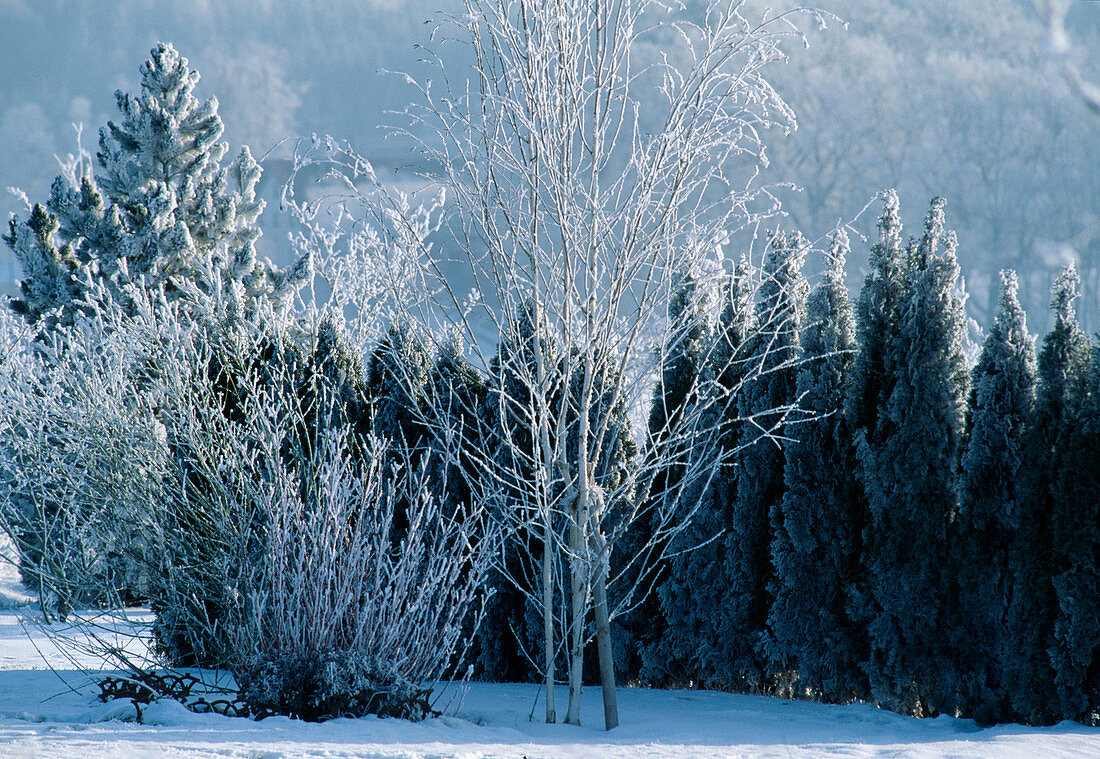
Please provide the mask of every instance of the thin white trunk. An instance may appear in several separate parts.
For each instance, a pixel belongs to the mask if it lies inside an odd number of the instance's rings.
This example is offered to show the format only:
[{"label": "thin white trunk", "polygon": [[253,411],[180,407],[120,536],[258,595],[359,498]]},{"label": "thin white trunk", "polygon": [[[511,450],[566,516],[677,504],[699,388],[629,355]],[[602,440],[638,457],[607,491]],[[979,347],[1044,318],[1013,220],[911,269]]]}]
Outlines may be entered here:
[{"label": "thin white trunk", "polygon": [[548,516],[544,524],[544,545],[542,565],[542,577],[544,632],[544,677],[546,696],[546,723],[555,723],[557,719],[554,698],[555,669],[552,569],[551,536],[551,528]]},{"label": "thin white trunk", "polygon": [[570,525],[570,564],[572,612],[570,634],[569,661],[569,700],[565,723],[576,725],[580,724],[580,701],[582,686],[584,618],[586,607],[584,554],[585,548],[581,539],[581,530],[578,521],[580,517],[580,498],[574,502],[572,523]]},{"label": "thin white trunk", "polygon": [[607,571],[606,557],[601,552],[599,560],[600,564],[594,583],[593,594],[595,623],[606,730],[611,730],[619,725],[612,645],[610,633],[609,609],[606,589]]}]

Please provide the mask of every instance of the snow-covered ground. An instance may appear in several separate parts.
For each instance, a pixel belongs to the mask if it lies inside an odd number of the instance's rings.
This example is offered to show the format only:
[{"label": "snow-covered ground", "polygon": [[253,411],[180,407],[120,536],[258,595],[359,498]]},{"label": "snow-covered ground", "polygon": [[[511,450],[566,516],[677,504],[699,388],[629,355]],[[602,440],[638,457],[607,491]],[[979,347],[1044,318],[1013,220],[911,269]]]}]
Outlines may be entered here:
[{"label": "snow-covered ground", "polygon": [[[599,689],[586,690],[582,713],[589,726],[546,725],[528,718],[543,705],[534,685],[472,683],[456,714],[416,724],[373,718],[306,724],[279,717],[257,721],[191,713],[172,701],[145,706],[142,725],[135,722],[135,708],[127,701],[100,704],[94,684],[77,668],[95,666],[88,653],[76,654],[74,662],[58,651],[42,629],[19,621],[33,610],[0,609],[0,758],[42,758],[236,757],[258,759],[333,757],[544,759],[552,757],[709,757],[844,758],[988,757],[1030,759],[1100,757],[1100,730],[1069,723],[1042,729],[1013,726],[979,729],[970,721],[949,719],[915,720],[865,706],[831,706],[703,691],[665,691],[624,687],[620,693],[621,727],[609,733],[599,729],[602,717]],[[0,567],[0,597],[15,601],[25,598],[10,569]]]}]

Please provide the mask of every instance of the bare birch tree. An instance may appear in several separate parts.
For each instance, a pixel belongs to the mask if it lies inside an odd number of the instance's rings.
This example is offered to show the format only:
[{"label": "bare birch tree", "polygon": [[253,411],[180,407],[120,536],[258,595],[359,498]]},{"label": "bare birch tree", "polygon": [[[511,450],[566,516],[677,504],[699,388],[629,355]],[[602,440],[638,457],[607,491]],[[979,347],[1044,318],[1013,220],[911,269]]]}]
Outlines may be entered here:
[{"label": "bare birch tree", "polygon": [[[570,695],[564,722],[579,725],[583,654],[593,616],[607,729],[618,725],[609,620],[639,603],[651,588],[661,555],[698,506],[688,494],[700,492],[724,460],[714,433],[719,420],[729,421],[730,401],[742,385],[722,390],[712,379],[698,378],[690,396],[703,399],[670,419],[668,428],[642,431],[631,466],[610,470],[623,430],[620,411],[647,408],[671,328],[667,310],[673,286],[684,271],[716,274],[731,234],[755,241],[761,223],[779,210],[773,194],[756,184],[767,129],[793,129],[793,113],[764,77],[768,67],[784,60],[782,45],[800,36],[790,14],[747,19],[740,2],[713,3],[696,12],[654,0],[466,0],[463,13],[448,17],[435,29],[435,39],[458,39],[473,56],[469,79],[437,59],[439,78],[416,82],[421,102],[406,114],[430,169],[425,178],[445,192],[441,226],[458,251],[459,264],[400,223],[411,207],[405,196],[388,191],[361,158],[328,144],[313,145],[317,159],[342,169],[360,210],[337,215],[342,225],[400,237],[402,252],[413,244],[425,252],[427,305],[405,296],[394,303],[461,335],[488,377],[491,416],[504,420],[496,434],[471,441],[443,423],[455,414],[424,413],[451,457],[474,462],[473,489],[522,541],[523,566],[511,572],[513,581],[543,612],[542,668],[547,722],[556,721],[555,663],[564,646]],[[646,519],[648,546],[611,563],[612,553],[631,525]],[[525,349],[492,358],[491,339],[515,343],[518,314],[528,323]],[[761,437],[775,436],[791,410],[785,407],[756,425]],[[739,376],[750,383],[771,365],[757,352]],[[675,463],[685,474],[663,491],[659,474]],[[458,264],[472,293],[461,292],[453,275]]]}]

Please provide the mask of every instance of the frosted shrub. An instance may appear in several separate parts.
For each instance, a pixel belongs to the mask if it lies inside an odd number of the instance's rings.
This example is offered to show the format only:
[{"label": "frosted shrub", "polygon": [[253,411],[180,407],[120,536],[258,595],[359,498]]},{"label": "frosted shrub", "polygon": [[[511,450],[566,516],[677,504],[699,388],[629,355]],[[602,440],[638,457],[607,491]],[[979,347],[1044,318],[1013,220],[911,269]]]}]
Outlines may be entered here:
[{"label": "frosted shrub", "polygon": [[74,325],[32,339],[34,333],[5,312],[0,324],[6,349],[0,362],[0,486],[0,525],[19,550],[23,581],[41,597],[43,610],[64,616],[77,605],[130,602],[143,595],[148,578],[138,561],[150,503],[166,462],[163,430],[155,415],[150,396],[134,386],[134,376],[144,370],[140,359],[122,334],[111,331],[107,314],[79,318]]},{"label": "frosted shrub", "polygon": [[429,690],[422,690],[397,676],[362,652],[331,652],[312,656],[285,654],[257,662],[256,666],[238,676],[242,699],[249,705],[254,716],[261,717],[271,714],[285,714],[310,721],[366,714],[417,720],[427,717],[432,711],[428,700]]},{"label": "frosted shrub", "polygon": [[[165,376],[169,440],[175,463],[157,523],[162,569],[154,599],[161,643],[175,660],[220,664],[237,674],[244,698],[256,714],[281,713],[311,719],[370,712],[412,717],[425,714],[426,692],[460,663],[463,639],[480,613],[480,587],[494,540],[482,534],[483,521],[475,510],[455,519],[444,513],[426,459],[416,469],[394,464],[383,441],[359,438],[332,410],[339,385],[308,361],[287,361],[294,351],[269,350],[266,337],[261,351],[237,363],[232,414],[225,414],[225,378],[221,372],[187,371],[188,366],[209,366],[206,360],[180,363],[181,371]],[[395,502],[407,508],[402,524],[394,526]]]}]

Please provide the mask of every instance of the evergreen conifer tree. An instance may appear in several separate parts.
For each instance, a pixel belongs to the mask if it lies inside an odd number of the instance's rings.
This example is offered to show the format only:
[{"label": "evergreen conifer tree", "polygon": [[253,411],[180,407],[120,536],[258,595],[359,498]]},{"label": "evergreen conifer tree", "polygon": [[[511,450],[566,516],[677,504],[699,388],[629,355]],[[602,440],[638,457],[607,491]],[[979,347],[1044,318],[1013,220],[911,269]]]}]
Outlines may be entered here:
[{"label": "evergreen conifer tree", "polygon": [[[650,574],[642,578],[644,586],[661,587],[668,575],[667,561],[662,561],[654,568],[654,557],[663,556],[667,548],[667,541],[653,541],[661,526],[661,515],[671,513],[670,505],[691,497],[681,482],[689,451],[684,449],[692,444],[692,435],[682,427],[682,421],[690,407],[699,403],[702,376],[711,344],[711,336],[707,316],[706,296],[695,272],[684,272],[668,304],[669,330],[660,354],[661,373],[653,392],[648,421],[648,433],[651,444],[667,448],[666,465],[654,475],[644,510],[624,538],[620,554],[642,554],[635,571]],[[623,676],[635,678],[644,667],[646,677],[660,678],[662,652],[653,649],[667,633],[657,592],[648,595],[621,624],[623,639],[618,648],[630,654]]]},{"label": "evergreen conifer tree", "polygon": [[1035,402],[1025,435],[1023,478],[1017,533],[1011,551],[1013,586],[1007,624],[1010,641],[1003,667],[1005,684],[1009,689],[1008,698],[1018,718],[1033,724],[1050,723],[1059,717],[1050,650],[1058,603],[1054,587],[1052,515],[1055,510],[1054,486],[1059,477],[1061,462],[1059,443],[1066,435],[1074,395],[1088,359],[1088,341],[1077,322],[1073,302],[1079,295],[1079,278],[1073,264],[1061,272],[1053,284],[1051,303],[1055,319],[1051,331],[1045,336],[1038,358],[1038,378]]},{"label": "evergreen conifer tree", "polygon": [[459,515],[468,513],[475,490],[479,449],[487,432],[479,413],[485,408],[486,380],[466,358],[460,336],[452,333],[440,344],[430,370],[427,387],[429,412],[436,416],[434,434],[431,444],[433,479],[438,488],[445,488],[439,495],[447,506],[445,513]]},{"label": "evergreen conifer tree", "polygon": [[720,683],[726,681],[728,673],[722,654],[724,646],[720,631],[728,600],[727,561],[729,555],[727,527],[732,495],[736,493],[736,482],[730,457],[739,439],[736,399],[741,390],[746,360],[745,349],[754,319],[748,261],[742,257],[722,291],[722,309],[701,371],[705,378],[703,390],[715,396],[704,401],[713,411],[712,431],[719,436],[718,455],[727,463],[700,495],[700,503],[691,524],[672,541],[666,576],[657,588],[663,635],[643,651],[643,680],[675,685]]},{"label": "evergreen conifer tree", "polygon": [[771,242],[764,262],[755,319],[755,328],[745,349],[750,371],[757,372],[738,395],[738,410],[741,420],[741,448],[736,457],[737,492],[730,513],[727,566],[728,596],[725,607],[730,615],[723,621],[722,640],[725,672],[720,676],[734,689],[754,691],[765,686],[766,665],[762,649],[770,598],[767,590],[771,577],[771,512],[784,495],[784,452],[778,441],[795,400],[795,386],[800,354],[799,335],[804,310],[805,284],[801,270],[808,244],[799,234],[788,237],[777,233]]},{"label": "evergreen conifer tree", "polygon": [[899,321],[895,338],[886,345],[886,364],[895,373],[891,391],[878,413],[876,438],[860,438],[857,448],[870,517],[864,540],[864,565],[868,575],[870,657],[868,671],[872,695],[881,703],[906,712],[928,715],[953,706],[940,678],[947,664],[943,652],[948,527],[958,506],[957,467],[969,381],[963,350],[965,315],[957,291],[958,268],[953,234],[944,231],[943,200],[934,198],[919,245],[913,246],[898,311]]},{"label": "evergreen conifer tree", "polygon": [[[141,94],[115,93],[122,119],[100,130],[97,171],[57,177],[46,205],[36,204],[26,220],[12,219],[5,240],[24,270],[20,297],[9,305],[42,330],[71,326],[79,313],[114,304],[133,311],[132,286],[161,291],[167,300],[200,298],[211,340],[225,338],[224,345],[212,346],[212,364],[226,393],[226,413],[232,413],[234,382],[228,375],[234,339],[219,321],[267,311],[266,305],[281,305],[311,274],[312,262],[308,254],[285,273],[256,260],[257,219],[264,208],[255,191],[262,171],[246,149],[231,164],[221,165],[228,146],[220,140],[223,130],[215,98],[200,102],[192,93],[200,77],[170,45],[159,44],[142,67]],[[36,503],[35,508],[53,520],[65,510],[92,524],[103,515],[103,503],[77,500],[70,503]],[[48,534],[28,534],[25,554],[46,551],[64,555],[71,550],[69,530],[55,530]],[[108,546],[86,552],[125,554],[134,550],[128,537],[108,536]],[[133,393],[140,394],[149,385],[148,366],[131,376]],[[281,336],[271,335],[260,343],[276,354]],[[54,332],[60,346],[71,345],[72,332]],[[96,324],[106,330],[107,319]],[[110,534],[112,524],[101,528]]]},{"label": "evergreen conifer tree", "polygon": [[1057,611],[1050,650],[1054,672],[1056,716],[1094,724],[1100,721],[1100,551],[1100,346],[1094,341],[1088,366],[1083,368],[1067,408],[1067,421],[1058,440],[1059,471],[1053,484],[1052,545],[1053,587],[1057,603]]},{"label": "evergreen conifer tree", "polygon": [[890,362],[889,348],[897,334],[899,322],[898,313],[905,286],[906,252],[903,244],[899,201],[895,190],[885,192],[884,209],[878,220],[879,239],[871,248],[869,259],[871,270],[865,281],[856,305],[856,331],[858,350],[854,361],[846,411],[857,438],[875,444],[880,444],[879,422],[880,412],[893,388],[894,377]]},{"label": "evergreen conifer tree", "polygon": [[866,695],[866,685],[861,666],[866,657],[865,635],[849,609],[859,572],[864,514],[855,476],[856,463],[853,441],[843,405],[855,352],[854,320],[844,281],[844,263],[848,248],[848,237],[841,231],[834,238],[828,255],[824,279],[809,296],[801,341],[805,364],[798,371],[796,393],[801,407],[815,415],[809,422],[792,425],[785,448],[785,492],[773,514],[772,556],[775,574],[772,583],[773,600],[769,614],[769,657],[778,671],[796,670],[800,688],[828,701],[846,702]]},{"label": "evergreen conifer tree", "polygon": [[958,594],[958,619],[953,626],[961,712],[987,723],[1010,718],[1001,672],[1003,660],[1012,653],[1013,644],[1004,626],[1012,589],[1010,550],[1019,529],[1020,487],[1025,474],[1023,451],[1025,427],[1034,403],[1036,369],[1034,343],[1027,330],[1025,314],[1017,298],[1018,282],[1014,271],[1003,271],[999,308],[973,374],[973,386],[969,408],[969,432],[961,462],[960,504],[952,548]]},{"label": "evergreen conifer tree", "polygon": [[[869,258],[870,271],[865,280],[855,307],[857,352],[854,358],[845,406],[845,413],[858,451],[861,446],[881,446],[887,425],[882,420],[883,409],[896,381],[891,365],[892,357],[890,347],[897,338],[900,320],[899,313],[906,284],[906,250],[903,244],[899,200],[895,190],[887,190],[884,194],[884,206],[878,220],[879,239],[871,247]],[[851,610],[865,630],[875,614],[867,569],[864,565],[853,597]],[[865,514],[869,509],[865,467],[860,463],[855,470],[860,486],[855,494]]]},{"label": "evergreen conifer tree", "polygon": [[192,93],[200,77],[170,44],[158,44],[142,68],[141,94],[115,93],[122,119],[100,130],[97,173],[79,177],[79,187],[62,175],[55,179],[47,205],[36,205],[26,221],[12,219],[6,241],[24,270],[20,296],[11,306],[46,327],[71,322],[94,280],[102,280],[120,301],[126,303],[124,285],[132,280],[150,288],[163,286],[169,297],[185,296],[191,288],[223,300],[232,312],[248,311],[257,298],[283,300],[309,276],[311,263],[307,256],[285,273],[257,261],[254,243],[261,233],[256,223],[265,203],[255,196],[261,170],[246,148],[226,167],[221,162],[227,149],[215,98],[200,102]]},{"label": "evergreen conifer tree", "polygon": [[[548,334],[533,301],[524,302],[506,325],[490,368],[482,415],[486,428],[484,451],[503,458],[493,469],[505,478],[485,487],[492,492],[493,517],[504,525],[506,536],[496,568],[488,578],[492,592],[478,636],[478,668],[485,678],[500,681],[531,681],[539,669],[525,654],[537,651],[541,636],[542,611],[520,586],[538,575],[531,558],[541,553],[536,534],[519,511],[532,506],[535,463],[523,457],[533,456],[536,449],[532,409],[535,403],[544,402],[557,409],[565,395],[557,345]],[[536,368],[540,353],[545,370],[555,376],[544,385],[552,389],[552,397],[535,398]],[[554,596],[561,598],[560,581],[554,583]],[[555,577],[561,577],[562,567],[556,567]]]},{"label": "evergreen conifer tree", "polygon": [[428,434],[424,417],[426,409],[425,394],[429,378],[430,357],[422,339],[408,322],[398,322],[391,325],[370,356],[366,378],[367,394],[372,405],[372,426],[375,434],[389,441],[395,452],[401,455],[412,454],[417,462],[426,443]]}]

